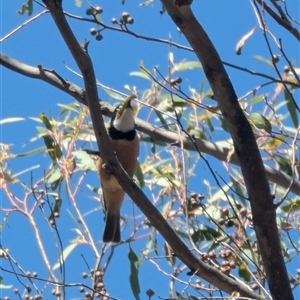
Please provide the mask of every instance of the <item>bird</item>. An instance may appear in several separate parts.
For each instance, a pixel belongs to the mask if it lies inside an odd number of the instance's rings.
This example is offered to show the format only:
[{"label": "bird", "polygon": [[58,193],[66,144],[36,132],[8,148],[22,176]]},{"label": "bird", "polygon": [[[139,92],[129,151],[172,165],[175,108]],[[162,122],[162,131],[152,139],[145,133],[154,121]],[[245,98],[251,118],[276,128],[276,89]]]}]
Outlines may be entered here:
[{"label": "bird", "polygon": [[[137,163],[137,159],[139,152],[139,138],[135,129],[134,113],[131,104],[131,100],[135,98],[135,96],[129,96],[124,102],[115,108],[108,130],[108,134],[111,140],[113,149],[120,163],[131,179],[133,177]],[[125,192],[116,179],[105,167],[103,160],[100,155],[97,162],[97,167],[102,186],[103,197],[105,205],[106,216],[103,237],[103,242],[106,243],[110,242],[117,243],[121,242],[120,221],[120,209],[125,196]]]}]

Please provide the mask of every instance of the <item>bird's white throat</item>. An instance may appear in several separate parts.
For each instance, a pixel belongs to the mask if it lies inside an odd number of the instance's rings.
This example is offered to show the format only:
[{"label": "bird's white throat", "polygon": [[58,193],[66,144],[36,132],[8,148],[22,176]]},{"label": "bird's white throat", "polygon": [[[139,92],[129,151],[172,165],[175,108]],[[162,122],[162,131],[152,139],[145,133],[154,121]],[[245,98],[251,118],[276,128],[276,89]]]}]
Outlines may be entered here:
[{"label": "bird's white throat", "polygon": [[121,116],[113,121],[113,126],[118,130],[122,132],[128,132],[134,129],[134,114],[132,108],[128,108],[124,110]]}]

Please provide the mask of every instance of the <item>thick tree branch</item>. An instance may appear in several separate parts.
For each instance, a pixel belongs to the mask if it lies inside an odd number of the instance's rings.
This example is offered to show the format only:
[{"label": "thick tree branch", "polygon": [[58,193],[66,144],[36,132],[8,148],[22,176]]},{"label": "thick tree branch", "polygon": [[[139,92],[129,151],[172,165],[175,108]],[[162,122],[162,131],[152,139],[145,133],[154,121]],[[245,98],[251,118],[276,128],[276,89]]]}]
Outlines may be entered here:
[{"label": "thick tree branch", "polygon": [[110,142],[106,133],[98,100],[95,77],[92,64],[88,56],[80,47],[69,26],[66,21],[63,13],[58,1],[54,2],[50,0],[43,0],[49,9],[54,20],[82,73],[85,85],[86,97],[92,120],[98,144],[101,148],[101,152],[104,160],[112,173],[116,176],[119,182],[126,192],[138,206],[152,224],[163,236],[172,248],[177,257],[198,275],[217,287],[229,293],[237,290],[243,296],[258,299],[263,299],[263,297],[257,295],[246,286],[230,277],[223,274],[219,271],[196,258],[182,241],[175,233],[163,217],[147,198],[144,194],[129,177],[120,166],[117,162],[114,153],[111,152]]},{"label": "thick tree branch", "polygon": [[[287,30],[299,41],[300,41],[300,32],[290,23],[288,19],[284,14],[280,15],[277,14],[271,7],[267,5],[266,1],[262,0],[254,0],[261,5],[263,10],[264,10],[280,25]],[[275,3],[276,4],[278,8],[278,4]],[[274,2],[272,0],[273,4],[274,4]]]},{"label": "thick tree branch", "polygon": [[[160,141],[172,144],[176,146],[181,147],[177,142],[182,140],[183,149],[191,151],[198,151],[205,153],[222,161],[227,161],[231,149],[220,146],[214,143],[197,138],[195,138],[195,143],[186,136],[181,136],[177,133],[161,129],[147,122],[140,119],[136,119],[136,125],[138,130],[150,136],[153,141]],[[84,90],[70,81],[63,79],[54,71],[45,69],[40,66],[38,67],[34,67],[23,63],[0,53],[0,64],[13,71],[28,77],[44,81],[68,94],[82,104],[87,106],[87,103]],[[266,165],[264,167],[268,180],[287,189],[290,188],[291,192],[298,194],[300,190],[300,182],[292,179],[291,177]],[[101,108],[103,115],[111,117],[114,108],[107,103],[98,99],[101,103]],[[231,155],[229,163],[239,166],[239,161],[236,155]]]},{"label": "thick tree branch", "polygon": [[229,130],[231,134],[236,154],[240,162],[242,172],[248,193],[252,210],[254,227],[267,276],[268,283],[273,299],[283,300],[294,299],[283,257],[280,242],[276,221],[276,213],[262,160],[251,127],[238,103],[236,94],[222,62],[214,46],[208,36],[195,17],[188,4],[182,7],[176,6],[173,0],[161,0],[171,18],[185,36],[194,50],[203,67],[203,69],[210,84],[221,111],[228,124]]},{"label": "thick tree branch", "polygon": [[52,70],[45,69],[41,66],[35,67],[29,65],[12,58],[0,52],[0,64],[9,69],[17,73],[21,74],[30,78],[38,79],[44,81],[66,93],[73,97],[79,102],[87,106],[87,103],[84,90],[78,86],[72,83],[67,80],[63,79],[59,76],[57,76],[57,73]]}]

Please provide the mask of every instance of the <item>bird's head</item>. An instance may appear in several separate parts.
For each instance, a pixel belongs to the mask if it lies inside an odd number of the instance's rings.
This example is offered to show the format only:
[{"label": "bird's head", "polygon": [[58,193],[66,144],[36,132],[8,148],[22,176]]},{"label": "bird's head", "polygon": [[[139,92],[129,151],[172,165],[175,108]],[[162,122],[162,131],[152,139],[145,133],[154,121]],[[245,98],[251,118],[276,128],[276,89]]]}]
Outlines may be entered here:
[{"label": "bird's head", "polygon": [[134,113],[131,104],[131,100],[137,97],[133,95],[125,99],[122,104],[121,104],[115,109],[114,114],[111,120],[111,127],[113,127],[118,131],[120,131],[124,133],[127,132],[134,130],[135,126],[134,117]]}]

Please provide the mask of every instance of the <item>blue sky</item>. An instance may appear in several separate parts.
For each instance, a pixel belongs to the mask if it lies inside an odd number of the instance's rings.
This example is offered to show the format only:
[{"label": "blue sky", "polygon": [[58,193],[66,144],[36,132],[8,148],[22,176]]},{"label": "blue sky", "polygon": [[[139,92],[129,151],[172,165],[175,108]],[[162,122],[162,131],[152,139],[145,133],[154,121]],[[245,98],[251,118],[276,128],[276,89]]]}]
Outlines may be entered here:
[{"label": "blue sky", "polygon": [[[97,79],[103,84],[125,93],[124,85],[136,86],[139,92],[149,87],[149,81],[130,75],[131,71],[138,71],[141,60],[150,71],[156,66],[166,76],[168,72],[168,54],[170,50],[169,45],[150,42],[121,33],[106,30],[102,33],[104,38],[100,43],[93,39],[89,32],[91,24],[72,19],[68,19],[77,39],[81,42],[86,38],[91,40],[89,47],[89,53],[93,61]],[[42,139],[24,146],[29,140],[37,134],[36,126],[41,126],[28,117],[37,117],[43,112],[56,118],[60,110],[56,103],[68,104],[74,101],[70,97],[43,82],[24,77],[1,67],[0,75],[1,89],[0,119],[12,117],[23,117],[27,121],[3,125],[0,130],[0,141],[6,144],[12,144],[11,151],[15,153],[25,152],[43,145]],[[235,46],[242,36],[256,26],[256,20],[249,1],[195,0],[192,6],[196,15],[216,46],[222,60],[276,77],[275,71],[253,58],[257,54],[269,59],[269,54],[263,42],[262,32],[258,29],[246,44],[240,56],[235,55]],[[81,79],[69,71],[66,66],[78,72],[77,67],[48,13],[32,23],[26,26],[0,44],[1,52],[16,59],[33,66],[40,64],[45,68],[53,69],[63,77],[83,87]],[[111,24],[111,18],[119,18],[123,11],[128,11],[136,21],[128,28],[142,35],[168,39],[187,46],[186,40],[177,30],[167,14],[160,15],[161,3],[157,1],[147,7],[139,7],[140,2],[127,0],[123,7],[119,0],[110,5],[101,0],[92,3],[103,5],[104,12],[101,16],[104,23]],[[40,260],[39,251],[30,244],[36,242],[25,220],[18,214],[12,214],[9,220],[9,226],[2,234],[2,244],[11,249],[10,253],[18,260],[22,261],[22,268],[33,271],[32,261],[23,259],[28,255]],[[128,244],[117,248],[105,278],[107,289],[116,297],[124,299],[133,299],[128,282],[129,271]],[[145,292],[149,287],[161,296],[167,296],[169,288],[165,276],[150,263],[144,263],[140,269],[141,299],[146,299]],[[0,39],[29,18],[25,15],[21,16],[16,13],[24,1],[4,1],[0,2]],[[76,248],[70,257],[66,275],[69,282],[81,282],[80,277],[74,275],[86,271],[86,264],[81,258],[82,252],[92,266],[94,258],[87,246],[83,245]],[[227,67],[232,82],[239,97],[266,80]],[[89,201],[82,192],[82,197],[78,199],[79,204],[87,212],[95,210],[88,218],[92,233],[96,240],[100,240],[102,234],[103,214],[97,208],[94,201]],[[38,164],[42,167],[33,176],[36,181],[50,162],[44,154],[26,159],[11,160],[9,167],[14,174]],[[282,41],[287,56],[295,60],[297,67],[299,62],[299,45],[295,39],[287,35],[285,30],[278,27],[273,20],[268,20],[270,27]],[[68,213],[65,209],[59,224],[64,247],[68,245],[69,241],[76,237],[76,233],[62,229],[74,227]],[[203,77],[203,70],[192,70],[177,75],[183,77],[185,87],[191,86],[198,90]],[[77,8],[72,1],[64,1],[64,10],[72,14],[85,17],[85,10],[89,5],[83,1],[83,8]],[[183,60],[197,60],[193,53],[172,48],[176,62]],[[57,252],[53,251],[52,236],[50,232],[44,238],[50,242],[46,243],[52,265],[56,262]],[[192,180],[189,188],[203,194],[207,192],[203,184],[199,187],[197,178]],[[86,178],[90,185],[97,187],[99,182],[95,172],[89,172]],[[202,161],[196,169],[204,173],[208,181],[213,179]],[[288,5],[291,12],[299,11],[299,4],[297,0],[289,0]],[[78,290],[69,287],[67,299],[79,297]],[[229,137],[219,129],[214,137],[217,141]],[[99,88],[99,95],[102,99],[117,103]],[[15,283],[15,278],[3,273],[5,284]],[[135,251],[139,251],[141,245],[146,245],[144,241],[130,245]],[[42,231],[48,228],[41,216],[37,216]],[[30,182],[30,171],[21,176],[23,181]],[[45,270],[37,266],[38,275],[46,277]],[[43,10],[39,6],[34,4],[34,15]],[[132,205],[127,201],[126,213],[132,211]],[[143,146],[142,157],[151,152]],[[286,63],[280,60],[278,66],[281,71]],[[144,117],[148,114],[145,109],[139,117]],[[15,192],[21,196],[23,191],[19,189]],[[68,210],[68,200],[63,203]],[[25,251],[15,252],[16,247]],[[5,290],[3,296],[11,294]],[[163,264],[164,268],[169,271],[168,266]],[[263,92],[270,91],[267,87]],[[217,167],[212,159],[212,165]],[[256,111],[261,109],[258,105]],[[298,266],[292,266],[292,270]]]}]

